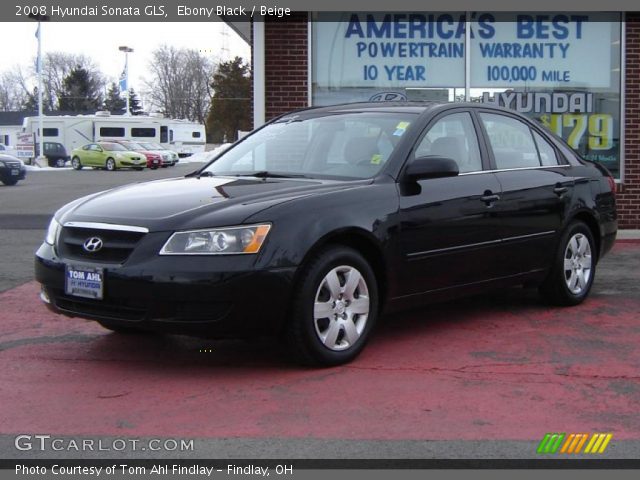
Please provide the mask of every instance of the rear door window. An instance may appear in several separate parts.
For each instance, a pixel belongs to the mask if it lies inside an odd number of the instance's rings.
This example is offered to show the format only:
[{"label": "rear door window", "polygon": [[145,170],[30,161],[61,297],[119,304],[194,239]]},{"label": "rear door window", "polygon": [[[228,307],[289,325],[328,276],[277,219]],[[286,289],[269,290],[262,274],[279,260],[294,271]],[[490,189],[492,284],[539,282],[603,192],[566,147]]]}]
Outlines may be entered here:
[{"label": "rear door window", "polygon": [[513,118],[504,115],[484,113],[480,113],[494,156],[497,169],[511,169],[516,168],[539,167],[541,165],[536,146],[534,142],[530,128],[522,122]]},{"label": "rear door window", "polygon": [[539,134],[534,131],[533,134],[538,150],[540,158],[540,161],[543,166],[549,166],[558,165],[558,160],[556,152],[552,145]]}]

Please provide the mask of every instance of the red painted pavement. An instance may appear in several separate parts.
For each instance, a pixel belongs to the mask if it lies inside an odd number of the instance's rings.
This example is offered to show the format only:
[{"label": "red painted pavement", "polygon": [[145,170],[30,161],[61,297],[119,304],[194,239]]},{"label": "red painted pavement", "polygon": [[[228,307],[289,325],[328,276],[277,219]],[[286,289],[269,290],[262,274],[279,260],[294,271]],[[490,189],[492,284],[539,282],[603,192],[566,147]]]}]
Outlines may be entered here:
[{"label": "red painted pavement", "polygon": [[[347,366],[316,371],[288,365],[269,342],[213,341],[167,336],[121,336],[107,332],[94,323],[50,314],[37,299],[38,286],[33,282],[0,294],[0,433],[38,433],[80,435],[224,437],[299,437],[361,439],[539,439],[547,431],[578,432],[613,432],[616,439],[640,438],[640,298],[596,295],[581,306],[568,309],[542,307],[534,293],[518,290],[483,301],[477,299],[436,306],[394,318],[382,325],[360,359]],[[212,348],[214,353],[199,353],[200,348]],[[627,243],[617,249],[640,248]]]}]

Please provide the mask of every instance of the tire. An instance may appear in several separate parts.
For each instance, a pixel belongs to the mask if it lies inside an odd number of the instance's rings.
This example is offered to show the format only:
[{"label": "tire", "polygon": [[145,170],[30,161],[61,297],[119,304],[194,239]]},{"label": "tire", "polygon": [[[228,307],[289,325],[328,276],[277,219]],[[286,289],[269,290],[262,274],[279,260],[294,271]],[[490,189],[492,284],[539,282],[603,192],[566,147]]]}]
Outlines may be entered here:
[{"label": "tire", "polygon": [[136,171],[141,171],[144,169],[141,167],[134,167],[133,169]]},{"label": "tire", "polygon": [[77,157],[73,157],[72,160],[72,166],[74,170],[81,170],[83,167],[79,158]]},{"label": "tire", "polygon": [[[376,322],[378,314],[378,290],[375,275],[370,265],[358,252],[350,248],[341,246],[333,246],[318,253],[303,268],[294,295],[290,318],[288,319],[284,333],[288,351],[297,362],[307,365],[320,366],[332,366],[346,363],[354,359],[364,347]],[[352,274],[356,283],[350,288]]]},{"label": "tire", "polygon": [[16,179],[9,179],[5,180],[2,180],[2,183],[7,186],[13,186],[17,184],[18,180]]},{"label": "tire", "polygon": [[586,224],[580,221],[573,221],[566,229],[562,235],[557,252],[555,254],[551,271],[540,288],[540,292],[545,300],[555,305],[570,306],[579,304],[587,297],[591,289],[596,272],[597,252],[592,232]]},{"label": "tire", "polygon": [[117,169],[115,161],[113,158],[109,158],[106,160],[105,167],[107,171],[114,171]]},{"label": "tire", "polygon": [[104,328],[113,332],[121,334],[139,334],[144,332],[134,327],[121,324],[117,322],[101,321],[97,322]]},{"label": "tire", "polygon": [[162,167],[160,168],[166,168],[169,166],[164,164],[160,166]]},{"label": "tire", "polygon": [[157,170],[158,168],[158,166],[157,166],[148,167],[152,170]]},{"label": "tire", "polygon": [[55,165],[57,168],[61,168],[65,167],[66,163],[66,161],[64,158],[60,158],[55,161]]}]

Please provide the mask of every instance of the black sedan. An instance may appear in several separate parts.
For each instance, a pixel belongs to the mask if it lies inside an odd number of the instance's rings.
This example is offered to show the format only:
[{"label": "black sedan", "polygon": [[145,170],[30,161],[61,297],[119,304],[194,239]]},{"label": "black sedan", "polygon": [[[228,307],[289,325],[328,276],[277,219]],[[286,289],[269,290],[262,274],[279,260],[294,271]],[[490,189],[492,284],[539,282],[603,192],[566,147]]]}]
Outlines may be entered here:
[{"label": "black sedan", "polygon": [[24,180],[26,177],[26,169],[23,162],[19,159],[11,155],[4,154],[0,154],[0,180],[4,185],[11,186],[15,185],[20,180]]},{"label": "black sedan", "polygon": [[56,312],[93,319],[114,331],[157,331],[217,337],[271,334],[283,338],[296,359],[310,364],[333,365],[349,361],[362,350],[380,314],[432,301],[516,285],[538,286],[544,298],[561,306],[581,303],[591,290],[598,260],[613,246],[617,230],[614,181],[604,167],[584,160],[539,125],[511,111],[477,104],[407,103],[345,105],[301,110],[280,117],[238,142],[200,170],[185,177],[132,185],[81,198],[61,208],[52,220],[44,242],[36,254],[36,278],[42,285],[41,298]]}]

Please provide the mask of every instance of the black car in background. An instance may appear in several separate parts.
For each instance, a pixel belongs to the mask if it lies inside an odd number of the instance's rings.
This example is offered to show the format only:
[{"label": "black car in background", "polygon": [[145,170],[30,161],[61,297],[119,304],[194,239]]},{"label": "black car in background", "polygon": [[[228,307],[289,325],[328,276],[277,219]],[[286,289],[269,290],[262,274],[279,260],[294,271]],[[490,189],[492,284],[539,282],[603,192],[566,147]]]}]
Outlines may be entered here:
[{"label": "black car in background", "polygon": [[[47,159],[48,165],[50,167],[64,167],[66,163],[70,158],[63,144],[56,142],[44,142],[43,145],[44,155]],[[35,154],[37,158],[39,155],[39,143],[36,143],[35,148]]]},{"label": "black car in background", "polygon": [[26,168],[21,160],[11,155],[0,154],[0,180],[4,185],[11,186],[15,185],[17,182],[26,178]]},{"label": "black car in background", "polygon": [[42,285],[41,298],[56,312],[93,319],[112,331],[158,331],[218,337],[270,334],[282,337],[296,358],[308,364],[334,365],[349,361],[362,350],[381,312],[390,312],[418,304],[517,285],[537,286],[545,299],[561,306],[581,303],[591,290],[598,260],[613,246],[617,230],[614,181],[605,168],[580,158],[567,145],[535,123],[514,112],[480,104],[456,103],[375,103],[313,108],[283,115],[235,144],[199,171],[185,177],[127,186],[81,198],[56,211],[43,244],[36,253],[36,278]]}]

